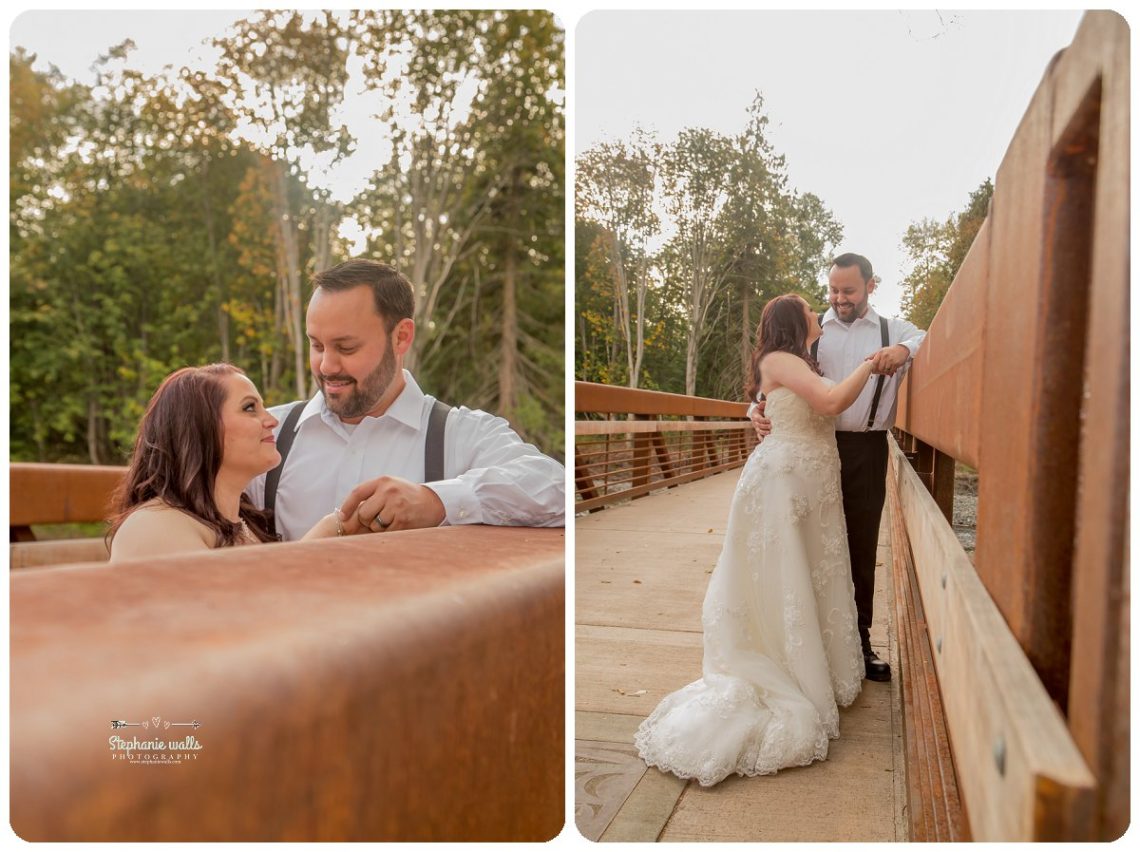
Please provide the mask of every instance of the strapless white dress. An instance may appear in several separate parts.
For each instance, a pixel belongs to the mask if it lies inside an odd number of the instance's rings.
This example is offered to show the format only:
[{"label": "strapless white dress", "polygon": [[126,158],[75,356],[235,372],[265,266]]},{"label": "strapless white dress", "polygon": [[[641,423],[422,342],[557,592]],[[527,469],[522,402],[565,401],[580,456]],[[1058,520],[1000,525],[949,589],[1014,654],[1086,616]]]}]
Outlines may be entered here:
[{"label": "strapless white dress", "polygon": [[704,647],[702,678],[665,697],[637,731],[634,742],[646,763],[709,787],[733,773],[751,777],[827,758],[829,739],[839,735],[838,706],[848,706],[860,693],[864,672],[840,487],[840,465],[834,434],[834,418],[814,414],[806,402],[785,387],[769,393],[765,410],[773,430],[747,460],[735,492],[722,551],[708,586],[702,612]]}]

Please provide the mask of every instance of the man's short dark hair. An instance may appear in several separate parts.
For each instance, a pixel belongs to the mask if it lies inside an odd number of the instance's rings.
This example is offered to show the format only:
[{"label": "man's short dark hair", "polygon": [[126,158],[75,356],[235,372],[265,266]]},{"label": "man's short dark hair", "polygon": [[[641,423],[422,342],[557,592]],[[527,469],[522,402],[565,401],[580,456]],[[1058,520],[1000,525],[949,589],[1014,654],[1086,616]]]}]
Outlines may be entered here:
[{"label": "man's short dark hair", "polygon": [[873,276],[873,270],[870,261],[865,257],[861,255],[853,253],[844,253],[834,258],[832,265],[842,268],[848,268],[852,266],[858,266],[861,276],[865,282],[869,282]]},{"label": "man's short dark hair", "polygon": [[327,292],[340,292],[367,285],[372,289],[375,307],[385,324],[386,330],[390,333],[402,319],[414,317],[414,289],[410,281],[393,267],[387,264],[363,258],[355,258],[313,275],[312,281],[314,291],[319,288]]}]

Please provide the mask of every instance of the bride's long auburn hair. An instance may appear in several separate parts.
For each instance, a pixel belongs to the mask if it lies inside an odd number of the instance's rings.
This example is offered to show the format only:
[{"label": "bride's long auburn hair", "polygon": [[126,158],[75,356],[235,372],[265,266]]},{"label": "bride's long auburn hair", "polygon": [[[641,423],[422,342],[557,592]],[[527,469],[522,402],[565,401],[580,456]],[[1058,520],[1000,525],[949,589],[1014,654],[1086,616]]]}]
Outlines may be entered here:
[{"label": "bride's long auburn hair", "polygon": [[[218,363],[204,366],[183,368],[167,376],[153,395],[140,422],[127,473],[112,498],[112,514],[106,539],[109,543],[128,516],[144,503],[156,499],[190,514],[211,528],[216,534],[216,547],[231,546],[238,541],[241,527],[224,517],[214,502],[214,482],[223,462],[223,441],[222,410],[226,395],[224,380],[228,375],[245,373],[232,364]],[[239,513],[255,537],[264,542],[278,540],[268,532],[268,513],[258,510],[243,493],[240,499]]]},{"label": "bride's long auburn hair", "polygon": [[807,345],[808,329],[803,310],[804,300],[798,294],[790,293],[773,298],[765,305],[756,333],[756,341],[751,357],[749,374],[746,380],[746,397],[755,402],[761,387],[760,361],[769,353],[780,351],[787,352],[803,359],[816,374],[821,374],[817,363],[810,355]]}]

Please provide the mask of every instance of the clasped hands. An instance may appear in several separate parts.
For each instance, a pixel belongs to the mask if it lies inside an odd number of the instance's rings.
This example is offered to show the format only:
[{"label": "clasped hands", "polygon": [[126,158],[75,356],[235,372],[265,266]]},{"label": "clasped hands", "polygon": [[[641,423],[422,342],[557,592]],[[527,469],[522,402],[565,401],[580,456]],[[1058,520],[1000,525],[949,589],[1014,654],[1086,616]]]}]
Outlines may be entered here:
[{"label": "clasped hands", "polygon": [[872,374],[891,376],[910,358],[910,350],[902,344],[895,345],[881,348],[864,360],[872,362]]},{"label": "clasped hands", "polygon": [[352,490],[334,514],[339,520],[338,534],[347,535],[372,532],[386,532],[439,526],[446,517],[446,510],[439,496],[431,488],[396,477],[382,476],[362,483]]}]

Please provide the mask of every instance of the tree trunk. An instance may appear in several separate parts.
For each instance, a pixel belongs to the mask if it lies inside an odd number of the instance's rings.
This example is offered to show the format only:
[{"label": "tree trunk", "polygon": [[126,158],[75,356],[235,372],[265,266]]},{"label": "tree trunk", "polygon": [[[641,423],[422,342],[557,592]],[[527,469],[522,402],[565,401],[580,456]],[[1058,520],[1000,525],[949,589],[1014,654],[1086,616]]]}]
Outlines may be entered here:
[{"label": "tree trunk", "polygon": [[326,202],[319,200],[317,208],[313,231],[313,272],[317,273],[327,270],[331,264],[331,234],[334,218],[334,211],[332,206]]},{"label": "tree trunk", "polygon": [[499,386],[499,415],[511,421],[516,405],[516,380],[518,353],[518,320],[516,298],[516,277],[517,263],[514,243],[507,245],[504,274],[500,353]]},{"label": "tree trunk", "polygon": [[[280,391],[280,381],[282,369],[282,348],[279,344],[272,347],[272,352],[269,370],[269,381],[267,386]],[[274,329],[280,329],[284,323],[283,284],[279,276],[277,285],[274,289]]]},{"label": "tree trunk", "polygon": [[280,269],[284,276],[285,291],[284,298],[286,329],[294,351],[294,383],[297,399],[305,397],[305,348],[301,345],[304,337],[301,313],[301,274],[298,242],[295,219],[289,207],[288,190],[288,176],[285,162],[279,159],[271,160],[274,214],[280,249],[279,255]]},{"label": "tree trunk", "polygon": [[698,360],[698,343],[700,336],[701,314],[701,305],[704,290],[702,277],[699,273],[694,271],[690,286],[688,335],[687,337],[686,356],[685,394],[689,396],[695,396],[696,376]]},{"label": "tree trunk", "polygon": [[621,338],[620,329],[620,325],[621,319],[616,296],[612,308],[612,327],[615,333],[611,335],[610,344],[610,348],[608,364],[608,373],[612,377],[616,366],[619,360],[619,339]]},{"label": "tree trunk", "polygon": [[639,387],[644,351],[645,304],[648,290],[648,261],[643,259],[639,273],[635,281],[637,313],[635,332],[635,342],[633,366],[634,383],[630,387]]},{"label": "tree trunk", "polygon": [[98,423],[99,407],[95,396],[88,396],[87,425],[86,435],[90,460],[92,465],[102,465],[102,461],[99,444]]},{"label": "tree trunk", "polygon": [[231,358],[229,316],[226,306],[228,301],[228,293],[225,279],[220,275],[214,217],[209,192],[209,161],[208,156],[203,160],[202,173],[202,189],[203,211],[208,242],[210,272],[219,302],[217,311],[218,329],[222,361],[229,362]]},{"label": "tree trunk", "polygon": [[697,360],[697,333],[695,327],[691,327],[689,333],[687,341],[686,352],[685,394],[689,396],[695,396]]},{"label": "tree trunk", "polygon": [[752,342],[751,341],[751,287],[746,278],[742,283],[740,296],[742,308],[741,319],[741,342],[740,346],[742,371],[741,373],[745,387],[750,379]]},{"label": "tree trunk", "polygon": [[634,331],[631,327],[632,320],[629,296],[629,285],[617,232],[611,229],[609,232],[611,244],[609,259],[614,282],[615,313],[618,319],[617,325],[621,337],[624,341],[627,372],[627,385],[631,388],[638,388],[638,371],[635,367],[634,356]]}]

